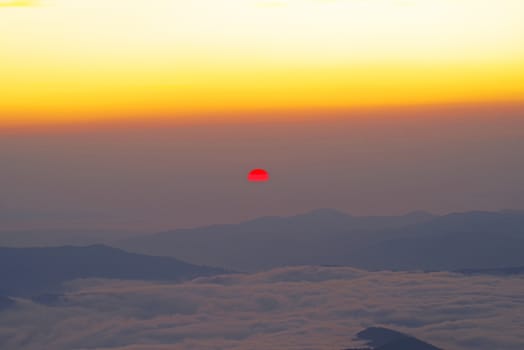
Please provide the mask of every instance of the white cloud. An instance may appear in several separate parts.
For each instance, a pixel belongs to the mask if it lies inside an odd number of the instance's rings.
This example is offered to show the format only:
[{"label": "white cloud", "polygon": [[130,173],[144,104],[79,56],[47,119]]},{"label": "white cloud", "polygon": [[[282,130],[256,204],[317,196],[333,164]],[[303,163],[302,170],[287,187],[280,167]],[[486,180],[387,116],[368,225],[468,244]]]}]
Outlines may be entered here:
[{"label": "white cloud", "polygon": [[295,267],[278,269],[251,275],[238,275],[203,278],[181,284],[88,280],[72,282],[67,296],[57,307],[46,307],[23,300],[16,309],[0,314],[0,344],[3,349],[104,349],[135,350],[148,349],[257,350],[262,349],[339,350],[352,345],[352,336],[366,326],[381,325],[409,333],[448,350],[485,349],[521,350],[524,343],[524,277],[507,278],[484,276],[466,277],[448,273],[410,273],[384,272],[370,273],[349,268]]}]

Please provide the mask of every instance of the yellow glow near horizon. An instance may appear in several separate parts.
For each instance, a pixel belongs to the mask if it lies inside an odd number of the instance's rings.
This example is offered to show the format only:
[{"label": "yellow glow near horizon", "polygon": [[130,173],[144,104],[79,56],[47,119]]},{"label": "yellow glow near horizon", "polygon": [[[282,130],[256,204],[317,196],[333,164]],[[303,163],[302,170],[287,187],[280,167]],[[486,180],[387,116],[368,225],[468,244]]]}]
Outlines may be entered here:
[{"label": "yellow glow near horizon", "polygon": [[0,0],[0,125],[24,121],[52,121],[126,117],[147,114],[181,115],[187,113],[268,109],[335,108],[413,104],[523,100],[524,93],[524,0],[290,0],[274,1],[252,0],[111,0],[41,0],[39,6],[29,7],[30,0]]},{"label": "yellow glow near horizon", "polygon": [[0,0],[0,7],[19,7],[32,6],[36,5],[36,2],[33,0]]}]

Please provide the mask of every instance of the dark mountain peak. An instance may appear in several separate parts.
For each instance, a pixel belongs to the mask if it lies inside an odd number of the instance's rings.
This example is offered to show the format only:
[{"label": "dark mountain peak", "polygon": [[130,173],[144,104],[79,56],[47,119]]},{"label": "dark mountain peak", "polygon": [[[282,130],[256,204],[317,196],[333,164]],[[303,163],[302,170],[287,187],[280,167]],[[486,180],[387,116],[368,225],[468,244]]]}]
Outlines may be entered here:
[{"label": "dark mountain peak", "polygon": [[403,333],[385,328],[381,327],[370,327],[366,329],[357,333],[357,338],[368,342],[368,345],[375,347],[378,347],[401,338],[407,337],[407,335]]},{"label": "dark mountain peak", "polygon": [[[440,349],[428,343],[424,342],[409,335],[393,330],[381,327],[370,327],[357,334],[357,339],[365,341],[370,348],[367,350],[440,350]],[[346,349],[349,350],[357,350],[355,349]]]}]

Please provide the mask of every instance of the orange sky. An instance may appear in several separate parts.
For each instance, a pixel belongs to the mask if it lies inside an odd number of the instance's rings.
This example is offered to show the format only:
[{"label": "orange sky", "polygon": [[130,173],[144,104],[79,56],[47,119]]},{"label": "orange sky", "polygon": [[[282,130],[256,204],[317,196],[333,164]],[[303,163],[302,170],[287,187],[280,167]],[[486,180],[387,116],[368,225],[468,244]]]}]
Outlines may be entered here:
[{"label": "orange sky", "polygon": [[229,115],[239,118],[257,111],[316,110],[340,110],[368,107],[372,108],[403,105],[474,104],[524,101],[524,34],[524,2],[517,0],[437,0],[415,1],[385,0],[304,0],[272,1],[250,0],[197,0],[189,2],[162,0],[117,0],[109,2],[104,0],[0,0],[0,78],[0,126],[27,125],[167,117],[176,120]]}]

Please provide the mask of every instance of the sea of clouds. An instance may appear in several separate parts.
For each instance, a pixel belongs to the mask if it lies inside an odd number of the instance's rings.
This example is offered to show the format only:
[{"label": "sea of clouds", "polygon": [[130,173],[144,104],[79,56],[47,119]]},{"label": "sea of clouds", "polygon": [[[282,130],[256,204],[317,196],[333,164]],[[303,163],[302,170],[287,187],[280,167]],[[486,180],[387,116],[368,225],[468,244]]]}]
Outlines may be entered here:
[{"label": "sea of clouds", "polygon": [[202,278],[181,284],[104,280],[80,280],[69,283],[67,293],[50,307],[19,298],[16,307],[0,312],[0,348],[4,350],[41,349],[65,350],[82,349],[154,350],[158,349],[203,350],[265,350],[269,349],[296,350],[338,350],[360,344],[352,339],[355,333],[369,326],[383,326],[408,333],[447,350],[520,350],[524,349],[524,277],[465,276],[448,273],[369,272],[343,267],[294,267],[277,269],[250,275],[239,274]]}]

